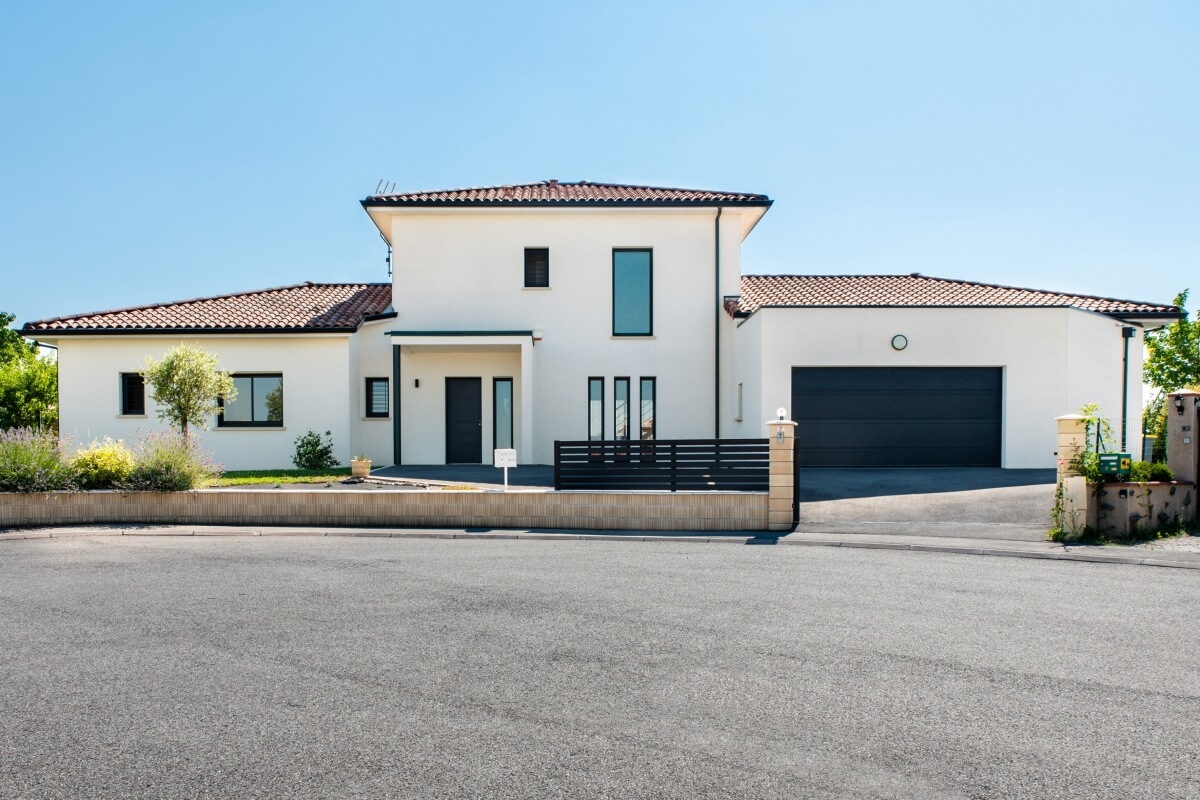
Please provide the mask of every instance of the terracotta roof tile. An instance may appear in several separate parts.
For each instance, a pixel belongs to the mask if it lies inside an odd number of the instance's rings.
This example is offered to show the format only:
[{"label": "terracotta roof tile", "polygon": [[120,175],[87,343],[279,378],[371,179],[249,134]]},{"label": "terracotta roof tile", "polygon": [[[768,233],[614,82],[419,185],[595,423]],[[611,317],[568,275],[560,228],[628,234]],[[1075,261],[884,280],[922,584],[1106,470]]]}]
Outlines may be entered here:
[{"label": "terracotta roof tile", "polygon": [[732,313],[750,314],[762,307],[1012,307],[1069,307],[1117,316],[1146,316],[1181,317],[1183,312],[1175,306],[956,280],[912,274],[908,275],[856,275],[834,276],[799,275],[747,275],[742,277],[740,298],[726,302],[726,309]]},{"label": "terracotta roof tile", "polygon": [[26,323],[21,332],[27,336],[51,334],[180,332],[184,333],[353,331],[368,317],[384,313],[391,303],[391,285],[387,283],[325,284],[307,282],[298,285],[48,319]]},{"label": "terracotta roof tile", "polygon": [[757,194],[624,185],[587,182],[561,183],[557,179],[529,184],[374,195],[362,201],[364,206],[551,205],[712,205],[716,204],[769,206],[771,202],[767,195]]}]

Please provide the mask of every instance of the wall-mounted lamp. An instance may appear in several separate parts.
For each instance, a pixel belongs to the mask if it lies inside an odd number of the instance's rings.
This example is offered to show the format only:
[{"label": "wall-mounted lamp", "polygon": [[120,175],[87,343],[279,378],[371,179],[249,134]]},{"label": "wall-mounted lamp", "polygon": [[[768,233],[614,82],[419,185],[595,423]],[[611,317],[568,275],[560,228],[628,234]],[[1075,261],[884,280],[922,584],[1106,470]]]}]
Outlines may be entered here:
[{"label": "wall-mounted lamp", "polygon": [[414,388],[419,388],[419,379],[414,379]]},{"label": "wall-mounted lamp", "polygon": [[785,421],[787,417],[787,409],[782,407],[777,409],[777,416],[779,421]]},{"label": "wall-mounted lamp", "polygon": [[1175,395],[1173,402],[1178,415],[1183,415],[1185,402],[1182,395]]},{"label": "wall-mounted lamp", "polygon": [[902,334],[896,334],[891,341],[891,346],[898,351],[904,350],[908,345],[908,341],[906,336]]}]

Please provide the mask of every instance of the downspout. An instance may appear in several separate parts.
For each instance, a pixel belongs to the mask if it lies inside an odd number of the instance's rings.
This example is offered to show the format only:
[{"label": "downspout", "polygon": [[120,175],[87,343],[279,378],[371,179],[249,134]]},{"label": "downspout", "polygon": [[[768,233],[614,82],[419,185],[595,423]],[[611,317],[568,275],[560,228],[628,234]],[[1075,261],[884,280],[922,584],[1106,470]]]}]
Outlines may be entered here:
[{"label": "downspout", "polygon": [[714,225],[714,286],[715,290],[714,339],[714,363],[715,367],[714,384],[714,438],[720,439],[720,405],[721,386],[720,363],[720,337],[722,306],[722,296],[720,280],[720,224],[723,208],[718,205]]},{"label": "downspout", "polygon": [[1121,428],[1121,453],[1129,452],[1127,445],[1128,405],[1128,378],[1129,356],[1129,344],[1136,332],[1135,327],[1122,327],[1122,335],[1124,348],[1123,357],[1123,366]]}]

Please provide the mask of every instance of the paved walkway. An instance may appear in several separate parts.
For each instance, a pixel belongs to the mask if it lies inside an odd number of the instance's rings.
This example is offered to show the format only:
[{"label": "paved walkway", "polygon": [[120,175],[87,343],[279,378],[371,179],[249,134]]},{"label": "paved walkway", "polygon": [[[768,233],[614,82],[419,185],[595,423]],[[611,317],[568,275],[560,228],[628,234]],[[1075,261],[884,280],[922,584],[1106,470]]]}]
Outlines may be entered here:
[{"label": "paved walkway", "polygon": [[0,547],[5,540],[49,539],[88,536],[282,536],[469,539],[507,539],[561,541],[685,542],[699,544],[720,544],[833,547],[946,553],[1168,567],[1200,570],[1200,536],[1175,541],[1180,547],[1171,547],[1171,541],[1127,547],[1064,546],[1053,542],[966,537],[798,531],[781,537],[766,533],[749,535],[742,533],[688,535],[649,531],[619,532],[566,530],[420,529],[286,527],[247,526],[180,526],[101,526],[48,528],[0,532]]}]

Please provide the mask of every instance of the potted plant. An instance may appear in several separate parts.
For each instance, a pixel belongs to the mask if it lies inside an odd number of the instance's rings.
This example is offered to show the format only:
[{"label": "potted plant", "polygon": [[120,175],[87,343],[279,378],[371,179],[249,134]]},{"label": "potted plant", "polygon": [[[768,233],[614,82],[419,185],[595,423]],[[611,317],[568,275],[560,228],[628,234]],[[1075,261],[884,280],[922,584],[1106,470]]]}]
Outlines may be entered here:
[{"label": "potted plant", "polygon": [[364,478],[368,477],[371,469],[371,460],[364,454],[360,454],[351,458],[351,463],[352,477],[360,478]]}]

